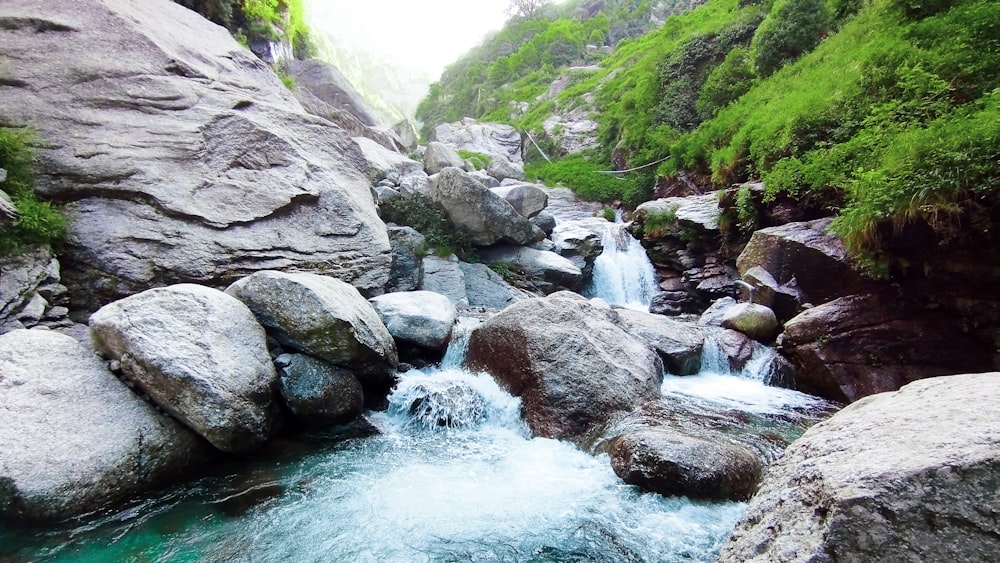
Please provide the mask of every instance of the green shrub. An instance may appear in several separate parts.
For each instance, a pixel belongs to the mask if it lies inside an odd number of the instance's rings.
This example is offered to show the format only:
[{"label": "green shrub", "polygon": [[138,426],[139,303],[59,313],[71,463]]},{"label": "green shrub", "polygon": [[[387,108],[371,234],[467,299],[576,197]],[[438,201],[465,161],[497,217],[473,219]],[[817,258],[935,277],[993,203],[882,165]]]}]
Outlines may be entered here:
[{"label": "green shrub", "polygon": [[647,213],[642,222],[644,235],[652,237],[662,237],[675,231],[677,225],[676,206],[660,212]]},{"label": "green shrub", "polygon": [[476,170],[483,170],[489,167],[492,161],[492,157],[486,154],[465,150],[457,150],[458,154],[463,160],[471,162]]},{"label": "green shrub", "polygon": [[616,212],[614,208],[609,206],[605,206],[602,211],[601,214],[602,217],[609,222],[615,222],[617,218]]},{"label": "green shrub", "polygon": [[438,255],[456,254],[462,258],[471,256],[472,252],[470,238],[468,232],[455,226],[450,220],[444,211],[420,193],[415,192],[387,200],[381,204],[380,211],[385,221],[411,227],[423,234],[429,246],[433,248]]},{"label": "green shrub", "polygon": [[754,36],[752,44],[753,61],[757,73],[762,76],[768,76],[777,70],[784,64],[812,50],[820,41],[824,32],[829,28],[829,20],[823,0],[777,0],[770,14],[761,24]]},{"label": "green shrub", "polygon": [[541,162],[529,163],[525,168],[526,176],[530,179],[552,186],[561,185],[571,189],[583,198],[592,201],[610,202],[618,200],[634,206],[648,198],[652,190],[651,177],[634,175],[625,177],[615,174],[606,174],[598,171],[611,168],[608,164],[599,164],[595,161],[589,160],[584,155],[574,155],[564,159],[552,162]]},{"label": "green shrub", "polygon": [[732,49],[726,56],[722,63],[710,72],[702,87],[695,104],[695,108],[702,119],[712,118],[719,110],[740,97],[750,89],[754,77],[748,48],[739,46]]},{"label": "green shrub", "polygon": [[0,234],[0,255],[16,254],[34,245],[47,244],[58,245],[66,236],[66,222],[61,213],[48,202],[42,201],[35,195],[33,170],[34,156],[29,147],[32,137],[30,132],[23,130],[0,128],[0,167],[6,170],[8,174],[7,180],[0,187],[10,196],[18,211],[18,216],[11,229]]},{"label": "green shrub", "polygon": [[514,281],[523,274],[515,265],[502,262],[492,262],[488,264],[489,268],[502,277],[505,281],[510,282]]}]

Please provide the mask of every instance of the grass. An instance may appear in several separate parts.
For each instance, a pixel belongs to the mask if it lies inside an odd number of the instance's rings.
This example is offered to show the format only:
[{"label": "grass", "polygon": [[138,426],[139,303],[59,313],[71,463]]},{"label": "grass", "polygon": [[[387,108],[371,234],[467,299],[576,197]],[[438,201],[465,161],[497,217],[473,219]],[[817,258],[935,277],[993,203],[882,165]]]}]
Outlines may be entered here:
[{"label": "grass", "polygon": [[66,222],[59,210],[50,203],[39,199],[34,190],[34,178],[33,167],[35,160],[30,144],[36,140],[30,130],[20,129],[0,128],[0,168],[7,170],[8,178],[0,187],[10,196],[18,211],[18,215],[11,228],[5,232],[0,232],[0,255],[11,255],[21,253],[35,246],[47,244],[58,245],[64,240],[66,233]]}]

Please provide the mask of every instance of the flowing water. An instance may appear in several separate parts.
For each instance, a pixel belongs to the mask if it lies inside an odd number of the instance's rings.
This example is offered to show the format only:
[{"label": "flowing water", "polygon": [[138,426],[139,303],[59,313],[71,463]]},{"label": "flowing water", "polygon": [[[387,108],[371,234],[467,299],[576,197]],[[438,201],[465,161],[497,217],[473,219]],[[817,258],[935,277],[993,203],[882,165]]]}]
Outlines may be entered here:
[{"label": "flowing water", "polygon": [[644,311],[648,310],[652,299],[658,291],[656,272],[643,247],[626,229],[626,225],[620,221],[620,210],[614,223],[608,223],[602,237],[604,252],[595,260],[591,285],[588,292],[588,296],[601,298],[610,304]]}]

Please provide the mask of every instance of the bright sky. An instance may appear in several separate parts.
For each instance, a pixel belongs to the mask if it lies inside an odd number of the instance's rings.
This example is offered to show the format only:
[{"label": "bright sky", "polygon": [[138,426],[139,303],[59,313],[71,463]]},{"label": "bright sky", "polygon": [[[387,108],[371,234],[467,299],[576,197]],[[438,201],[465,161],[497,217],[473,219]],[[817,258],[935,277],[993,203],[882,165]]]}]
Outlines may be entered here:
[{"label": "bright sky", "polygon": [[307,19],[310,26],[340,38],[349,45],[395,59],[399,62],[429,72],[436,78],[444,68],[473,46],[477,45],[488,32],[500,29],[506,18],[504,12],[509,0],[306,0]]}]

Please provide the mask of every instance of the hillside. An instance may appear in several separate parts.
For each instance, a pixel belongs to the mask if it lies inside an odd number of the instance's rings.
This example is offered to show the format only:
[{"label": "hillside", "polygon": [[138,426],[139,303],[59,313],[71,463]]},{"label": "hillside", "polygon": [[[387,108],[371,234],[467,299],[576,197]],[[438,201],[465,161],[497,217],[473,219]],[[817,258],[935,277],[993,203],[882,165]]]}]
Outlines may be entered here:
[{"label": "hillside", "polygon": [[[587,33],[605,32],[606,13],[588,19],[514,20],[497,36],[534,37],[507,55],[490,58],[498,44],[495,38],[450,67],[420,108],[425,128],[459,113],[512,124],[530,133],[542,148],[558,154],[560,130],[542,127],[546,120],[580,107],[597,123],[596,145],[550,164],[533,152],[528,173],[551,182],[562,182],[590,197],[606,201],[621,199],[633,204],[653,198],[654,192],[677,194],[762,180],[766,188],[761,195],[744,188],[737,197],[736,218],[746,233],[762,223],[759,212],[780,201],[805,215],[837,214],[834,229],[877,275],[901,264],[898,234],[920,232],[924,241],[991,240],[998,220],[1000,171],[1000,5],[986,0],[943,0],[916,4],[902,0],[777,0],[770,2],[712,0],[637,38],[618,40],[610,55],[591,55],[580,43]],[[554,42],[533,68],[519,59],[545,34],[565,33],[571,62],[597,64],[570,74],[556,70]],[[612,183],[596,170],[635,168],[656,162]],[[561,91],[550,86],[561,74],[568,77]],[[503,77],[504,58],[511,63],[512,74]],[[471,85],[488,85],[473,96]]]}]

